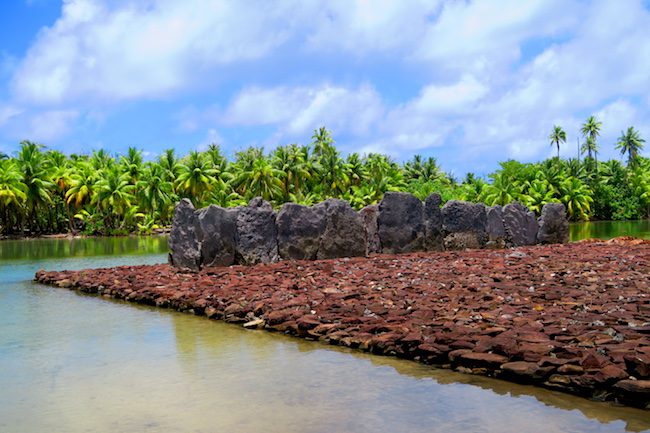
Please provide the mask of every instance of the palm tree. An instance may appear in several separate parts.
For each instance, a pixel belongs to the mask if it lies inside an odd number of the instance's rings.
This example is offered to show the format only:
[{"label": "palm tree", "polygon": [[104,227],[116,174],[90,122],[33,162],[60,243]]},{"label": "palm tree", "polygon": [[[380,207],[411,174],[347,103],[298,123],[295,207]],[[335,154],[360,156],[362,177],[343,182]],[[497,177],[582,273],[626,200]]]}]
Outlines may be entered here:
[{"label": "palm tree", "polygon": [[193,199],[196,205],[202,204],[216,182],[216,171],[209,160],[203,154],[196,151],[191,151],[188,156],[186,161],[180,165],[180,173],[176,182],[176,187],[179,195]]},{"label": "palm tree", "polygon": [[602,122],[598,121],[592,114],[585,122],[581,127],[581,134],[585,137],[586,141],[582,148],[582,153],[587,152],[588,158],[592,158],[592,154],[597,158],[598,147],[597,143],[597,139],[600,134]]},{"label": "palm tree", "polygon": [[129,173],[118,170],[116,166],[105,172],[101,178],[95,183],[96,193],[93,197],[94,202],[98,210],[103,213],[103,217],[109,228],[115,228],[114,223],[120,219],[124,221],[129,213],[134,197],[132,194],[134,187],[130,182]]},{"label": "palm tree", "polygon": [[76,209],[81,209],[83,206],[91,201],[94,194],[95,186],[96,180],[97,182],[98,173],[91,164],[83,161],[76,165],[74,172],[71,175],[70,187],[65,195],[67,204],[69,205],[73,202]]},{"label": "palm tree", "polygon": [[557,155],[559,160],[560,143],[566,143],[566,133],[560,126],[554,125],[552,133],[549,136],[550,144],[557,147]]},{"label": "palm tree", "polygon": [[90,159],[92,167],[97,171],[103,170],[109,168],[115,164],[114,158],[109,155],[103,148],[97,151],[93,151],[92,155]]},{"label": "palm tree", "polygon": [[492,183],[485,186],[484,196],[486,204],[490,206],[497,205],[505,205],[517,199],[520,193],[520,189],[517,183],[512,181],[502,172],[498,172],[490,176],[492,179]]},{"label": "palm tree", "polygon": [[320,164],[320,169],[318,173],[320,183],[323,189],[324,194],[328,197],[339,197],[346,191],[349,181],[346,172],[346,168],[343,161],[336,150],[332,150],[321,157]]},{"label": "palm tree", "polygon": [[16,160],[20,169],[23,174],[23,182],[26,186],[26,207],[28,211],[30,225],[40,231],[43,228],[38,217],[38,210],[42,209],[50,210],[44,207],[51,203],[50,190],[53,185],[48,179],[47,168],[43,154],[40,149],[45,146],[28,141],[22,141],[20,150]]},{"label": "palm tree", "polygon": [[0,160],[5,160],[9,158],[9,157],[6,153],[2,152],[0,152]]},{"label": "palm tree", "polygon": [[140,192],[141,196],[141,210],[148,209],[152,219],[157,211],[160,214],[167,214],[168,208],[172,201],[172,196],[173,186],[171,182],[166,179],[164,170],[160,165],[153,163],[146,164],[141,180],[137,183],[137,188]]},{"label": "palm tree", "polygon": [[239,193],[245,197],[251,198],[258,196],[270,201],[274,200],[281,192],[281,180],[280,182],[281,171],[273,167],[267,159],[262,157],[255,160],[251,166],[245,171],[241,171],[234,181],[235,184],[238,185]]},{"label": "palm tree", "polygon": [[142,152],[138,150],[134,147],[129,147],[126,155],[122,156],[120,160],[120,164],[124,173],[128,174],[129,181],[132,185],[136,185],[138,181],[142,174],[143,168],[143,163]]},{"label": "palm tree", "polygon": [[289,200],[292,192],[296,194],[299,190],[303,182],[311,178],[311,173],[308,169],[308,165],[300,148],[295,143],[287,146],[280,146],[272,153],[272,164],[275,169],[279,170],[282,185],[283,197],[285,201]]},{"label": "palm tree", "polygon": [[541,212],[543,206],[548,203],[556,201],[554,198],[555,189],[545,180],[534,179],[528,187],[525,193],[521,195],[521,201],[532,211],[533,211],[539,215]]},{"label": "palm tree", "polygon": [[0,232],[5,234],[11,230],[11,217],[13,216],[14,223],[16,223],[23,204],[27,197],[26,193],[27,189],[26,185],[22,181],[22,176],[18,168],[13,160],[0,160],[0,213],[2,216],[2,226]]},{"label": "palm tree", "polygon": [[217,171],[219,173],[224,172],[226,168],[227,163],[227,159],[222,153],[219,145],[213,143],[208,146],[208,148],[205,152],[211,162],[213,166]]},{"label": "palm tree", "polygon": [[413,158],[404,165],[403,170],[408,180],[409,179],[418,179],[422,176],[423,166],[422,160],[422,156],[416,153]]},{"label": "palm tree", "polygon": [[360,185],[367,176],[367,174],[361,158],[358,153],[354,152],[349,154],[345,162],[345,173],[351,186],[356,186]]},{"label": "palm tree", "polygon": [[585,169],[585,165],[582,164],[579,159],[573,158],[567,160],[564,166],[565,172],[570,176],[572,176],[584,181],[589,180],[589,174]]},{"label": "palm tree", "polygon": [[478,179],[474,173],[470,172],[466,174],[462,187],[463,191],[462,196],[464,200],[472,202],[477,202],[481,200],[486,183],[483,179],[479,178]]},{"label": "palm tree", "polygon": [[637,164],[629,175],[629,183],[635,196],[639,198],[641,204],[645,206],[645,216],[650,217],[650,160],[646,159],[644,164]]},{"label": "palm tree", "polygon": [[179,175],[181,170],[181,166],[178,159],[175,154],[175,151],[172,149],[167,149],[158,157],[158,162],[164,172],[165,180],[174,183]]},{"label": "palm tree", "polygon": [[329,131],[323,126],[317,130],[315,130],[312,136],[312,140],[313,152],[314,157],[319,158],[333,150],[333,144],[334,142],[332,138],[331,132]]},{"label": "palm tree", "polygon": [[639,132],[631,125],[626,132],[621,132],[621,136],[619,137],[615,148],[620,150],[621,155],[628,154],[628,167],[634,166],[639,153],[644,147],[645,140],[641,138]]},{"label": "palm tree", "polygon": [[573,219],[579,218],[585,221],[589,221],[589,214],[593,200],[590,190],[587,185],[582,182],[578,179],[573,177],[569,177],[562,182],[561,187],[561,201],[566,207],[570,218]]}]

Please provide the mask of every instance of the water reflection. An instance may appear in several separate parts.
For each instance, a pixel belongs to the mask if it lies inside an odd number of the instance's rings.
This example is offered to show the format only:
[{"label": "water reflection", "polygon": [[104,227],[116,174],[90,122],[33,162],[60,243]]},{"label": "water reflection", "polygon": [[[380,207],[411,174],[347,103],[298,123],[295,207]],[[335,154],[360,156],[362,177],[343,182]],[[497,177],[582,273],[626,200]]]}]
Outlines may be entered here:
[{"label": "water reflection", "polygon": [[209,432],[233,430],[239,432],[367,432],[398,432],[464,431],[481,432],[640,431],[650,428],[649,412],[597,403],[559,393],[432,368],[407,361],[371,355],[261,331],[246,331],[239,327],[184,314],[98,298],[30,283],[35,269],[81,268],[164,261],[164,253],[151,256],[64,258],[0,262],[0,407],[0,431],[5,432]]},{"label": "water reflection", "polygon": [[[444,417],[450,430],[456,430],[463,422],[470,431],[515,431],[501,422],[517,425],[520,431],[566,431],[569,426],[585,426],[575,431],[612,431],[623,430],[637,432],[650,429],[650,415],[647,411],[595,402],[562,393],[479,376],[473,376],[432,368],[409,361],[371,355],[356,351],[297,339],[280,334],[269,335],[266,331],[247,331],[235,326],[203,319],[205,324],[191,326],[195,332],[187,333],[188,322],[202,319],[173,314],[173,320],[178,348],[194,348],[188,352],[180,351],[183,361],[195,366],[199,364],[200,358],[206,355],[224,359],[220,366],[239,381],[245,376],[253,376],[257,389],[275,389],[274,398],[283,400],[286,405],[293,407],[313,406],[310,400],[330,400],[333,394],[337,399],[354,396],[353,400],[339,405],[336,410],[339,415],[345,413],[354,418],[356,412],[349,405],[363,411],[370,410],[365,406],[381,407],[373,409],[382,420],[389,412],[400,419],[409,413],[417,419],[439,422]],[[528,424],[535,419],[536,414],[556,420],[551,422],[540,419],[537,427]],[[413,431],[430,431],[432,424],[423,423]],[[392,431],[383,424],[372,427],[381,431]],[[230,355],[237,352],[237,362],[231,365]],[[469,407],[478,413],[468,418],[466,412]],[[517,408],[521,413],[504,416]],[[187,345],[185,339],[190,339],[193,344]],[[320,406],[309,409],[304,410],[320,410]],[[499,408],[504,410],[499,419]],[[579,411],[584,419],[575,414]]]},{"label": "water reflection", "polygon": [[78,238],[35,239],[19,240],[0,240],[0,260],[41,260],[51,258],[75,258],[97,256],[145,255],[166,253],[168,249],[167,236],[128,236],[124,237]]},{"label": "water reflection", "polygon": [[650,220],[636,220],[632,221],[601,221],[577,223],[570,224],[570,240],[575,241],[583,239],[595,238],[600,239],[609,239],[620,236],[632,236],[645,239],[650,239]]}]

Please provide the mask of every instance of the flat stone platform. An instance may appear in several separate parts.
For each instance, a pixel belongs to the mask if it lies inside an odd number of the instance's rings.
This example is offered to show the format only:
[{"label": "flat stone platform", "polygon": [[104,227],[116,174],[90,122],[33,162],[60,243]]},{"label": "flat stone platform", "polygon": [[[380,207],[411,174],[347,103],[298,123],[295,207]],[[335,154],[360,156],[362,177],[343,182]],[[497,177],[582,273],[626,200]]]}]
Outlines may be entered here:
[{"label": "flat stone platform", "polygon": [[498,250],[471,250],[309,261],[286,261],[270,264],[208,268],[198,273],[181,272],[167,265],[131,266],[78,271],[38,272],[35,278],[38,282],[93,294],[192,313],[243,325],[248,328],[261,328],[385,355],[392,355],[463,372],[486,375],[645,408],[650,408],[650,242],[625,237],[606,242],[583,242]]}]

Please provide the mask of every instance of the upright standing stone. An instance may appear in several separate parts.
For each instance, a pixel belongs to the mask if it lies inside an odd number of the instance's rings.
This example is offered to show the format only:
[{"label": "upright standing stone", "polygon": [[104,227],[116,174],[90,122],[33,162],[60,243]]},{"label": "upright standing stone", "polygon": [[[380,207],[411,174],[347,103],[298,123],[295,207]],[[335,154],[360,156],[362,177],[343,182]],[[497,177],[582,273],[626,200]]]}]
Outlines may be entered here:
[{"label": "upright standing stone", "polygon": [[321,238],[319,248],[317,254],[317,259],[323,259],[343,257],[352,257],[365,256],[366,252],[366,234],[363,220],[361,216],[357,214],[347,201],[331,198],[321,204],[325,206],[326,220],[326,224],[324,232]]},{"label": "upright standing stone", "polygon": [[260,197],[251,200],[247,207],[242,207],[239,211],[236,220],[236,255],[238,263],[250,265],[260,263],[267,263],[274,262],[279,260],[277,237],[276,215],[271,205]]},{"label": "upright standing stone", "polygon": [[197,217],[195,213],[195,208],[189,199],[182,199],[175,207],[173,221],[168,243],[170,251],[169,258],[170,264],[180,269],[196,271],[200,270],[200,246],[197,233]]},{"label": "upright standing stone", "polygon": [[232,265],[235,261],[235,217],[232,212],[228,210],[215,205],[211,205],[196,212],[198,226],[197,235],[199,241],[201,254],[201,267],[224,266]]},{"label": "upright standing stone", "polygon": [[541,216],[539,220],[539,230],[537,236],[538,241],[543,244],[556,243],[565,243],[569,241],[569,222],[566,213],[565,206],[561,203],[548,203],[543,206]]},{"label": "upright standing stone", "polygon": [[318,206],[308,207],[292,203],[285,203],[278,213],[276,218],[278,234],[278,249],[281,258],[286,259],[311,260],[316,259],[320,243],[321,237],[325,230],[326,225],[325,206]]},{"label": "upright standing stone", "polygon": [[440,251],[444,250],[444,237],[442,229],[442,212],[440,207],[442,199],[439,193],[433,193],[426,198],[424,205],[424,222],[425,230],[424,247],[426,251]]},{"label": "upright standing stone", "polygon": [[379,205],[378,230],[382,252],[391,254],[418,251],[422,251],[424,247],[424,229],[423,206],[422,202],[414,196],[408,193],[396,192],[386,192]]},{"label": "upright standing stone", "polygon": [[445,245],[445,249],[454,250],[470,248],[474,249],[483,247],[487,239],[486,227],[487,221],[486,208],[482,203],[476,204],[462,201],[452,200],[444,205],[442,209],[442,226],[445,237],[444,241]]},{"label": "upright standing stone", "polygon": [[363,220],[365,228],[367,240],[367,247],[366,254],[377,253],[381,253],[381,247],[379,238],[377,221],[379,209],[377,205],[368,205],[360,210],[359,213]]},{"label": "upright standing stone", "polygon": [[503,215],[502,208],[499,204],[491,207],[487,208],[487,218],[486,229],[488,237],[487,247],[494,248],[504,248],[506,241],[506,233],[503,221]]},{"label": "upright standing stone", "polygon": [[537,241],[537,235],[539,227],[537,220],[533,212],[529,211],[527,207],[518,202],[514,202],[507,205],[503,208],[503,219],[507,240],[511,245],[516,246],[534,245]]}]

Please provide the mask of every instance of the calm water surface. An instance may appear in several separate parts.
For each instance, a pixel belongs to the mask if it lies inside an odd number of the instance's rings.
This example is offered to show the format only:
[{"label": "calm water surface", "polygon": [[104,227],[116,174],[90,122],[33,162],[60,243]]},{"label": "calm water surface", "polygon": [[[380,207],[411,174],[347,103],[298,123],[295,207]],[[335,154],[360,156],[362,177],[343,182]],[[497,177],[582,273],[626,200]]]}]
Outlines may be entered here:
[{"label": "calm water surface", "polygon": [[156,238],[106,239],[18,241],[0,242],[0,432],[239,432],[599,432],[650,431],[650,412],[592,402],[563,394],[479,377],[462,375],[390,358],[373,356],[259,331],[251,331],[203,318],[115,302],[30,282],[37,269],[72,269],[165,261],[166,243]]},{"label": "calm water surface", "polygon": [[601,221],[582,223],[572,223],[570,226],[570,240],[573,241],[590,238],[609,239],[620,236],[632,236],[645,239],[650,239],[650,220],[638,220],[634,221]]}]

